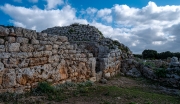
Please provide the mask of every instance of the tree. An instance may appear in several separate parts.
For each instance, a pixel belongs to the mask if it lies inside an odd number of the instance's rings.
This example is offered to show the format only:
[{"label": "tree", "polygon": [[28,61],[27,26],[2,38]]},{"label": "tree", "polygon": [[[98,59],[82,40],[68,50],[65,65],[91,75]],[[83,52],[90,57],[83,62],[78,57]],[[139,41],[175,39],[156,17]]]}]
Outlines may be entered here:
[{"label": "tree", "polygon": [[153,50],[151,50],[147,49],[149,50],[144,50],[142,53],[144,59],[156,59],[157,57],[157,51]]}]

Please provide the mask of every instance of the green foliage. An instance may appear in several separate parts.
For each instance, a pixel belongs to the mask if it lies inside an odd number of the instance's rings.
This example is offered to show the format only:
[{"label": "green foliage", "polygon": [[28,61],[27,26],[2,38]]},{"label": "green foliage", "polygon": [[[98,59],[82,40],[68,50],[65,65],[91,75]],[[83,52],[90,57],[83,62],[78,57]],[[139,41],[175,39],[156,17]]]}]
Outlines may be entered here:
[{"label": "green foliage", "polygon": [[[169,51],[158,53],[156,52],[158,51],[152,50],[144,50],[142,53],[144,59],[167,59],[169,57],[173,57],[174,56],[180,58],[180,52],[176,52],[174,53]],[[142,56],[138,55],[134,54],[136,55],[133,56],[141,58],[140,57]]]},{"label": "green foliage", "polygon": [[158,68],[155,70],[155,74],[156,74],[158,78],[165,78],[167,73],[166,69],[164,68]]},{"label": "green foliage", "polygon": [[73,29],[69,29],[69,33],[71,33],[75,31]]},{"label": "green foliage", "polygon": [[142,55],[140,54],[134,54],[133,53],[134,57],[139,58],[143,59],[142,58]]},{"label": "green foliage", "polygon": [[71,26],[76,27],[74,26],[79,26],[79,23],[74,23],[69,26]]},{"label": "green foliage", "polygon": [[143,58],[146,59],[156,59],[157,57],[157,51],[153,50],[144,50],[142,53]]},{"label": "green foliage", "polygon": [[49,84],[51,83],[45,82],[41,82],[39,83],[38,84],[38,85],[36,89],[35,88],[35,92],[42,93],[53,93],[55,90],[56,89]]},{"label": "green foliage", "polygon": [[102,33],[102,32],[98,30],[99,34],[100,34],[101,38],[105,38]]},{"label": "green foliage", "polygon": [[155,68],[155,63],[153,62],[144,62],[144,65],[151,68]]}]

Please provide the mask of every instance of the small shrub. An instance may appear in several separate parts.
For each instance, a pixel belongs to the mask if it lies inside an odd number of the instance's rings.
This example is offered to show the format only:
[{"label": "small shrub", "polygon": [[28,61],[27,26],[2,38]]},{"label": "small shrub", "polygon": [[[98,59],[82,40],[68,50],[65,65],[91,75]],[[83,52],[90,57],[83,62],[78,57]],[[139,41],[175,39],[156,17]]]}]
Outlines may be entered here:
[{"label": "small shrub", "polygon": [[152,62],[144,62],[144,65],[150,67],[150,68],[154,68],[155,66],[156,65]]},{"label": "small shrub", "polygon": [[55,90],[55,88],[50,85],[50,83],[45,82],[41,82],[39,83],[38,84],[38,85],[36,89],[35,88],[35,92],[44,93],[53,93]]},{"label": "small shrub", "polygon": [[155,74],[156,74],[158,78],[165,78],[166,76],[166,75],[167,72],[165,68],[158,68],[155,70]]}]

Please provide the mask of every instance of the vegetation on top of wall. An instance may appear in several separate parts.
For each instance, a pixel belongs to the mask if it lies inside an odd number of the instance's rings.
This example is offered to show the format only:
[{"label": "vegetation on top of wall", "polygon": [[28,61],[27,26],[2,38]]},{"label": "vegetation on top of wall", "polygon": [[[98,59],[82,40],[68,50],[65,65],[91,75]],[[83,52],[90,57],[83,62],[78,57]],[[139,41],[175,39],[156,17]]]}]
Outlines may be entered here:
[{"label": "vegetation on top of wall", "polygon": [[79,23],[74,23],[69,26],[71,26],[76,27],[74,26],[79,26]]},{"label": "vegetation on top of wall", "polygon": [[103,38],[105,38],[101,31],[100,31],[97,29],[101,37],[100,36],[101,40]]}]

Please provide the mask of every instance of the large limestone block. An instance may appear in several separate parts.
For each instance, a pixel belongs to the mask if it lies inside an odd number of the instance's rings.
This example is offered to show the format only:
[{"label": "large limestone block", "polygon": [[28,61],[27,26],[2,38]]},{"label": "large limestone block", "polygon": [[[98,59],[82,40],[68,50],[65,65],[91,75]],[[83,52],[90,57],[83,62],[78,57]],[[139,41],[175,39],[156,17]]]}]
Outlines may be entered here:
[{"label": "large limestone block", "polygon": [[54,56],[50,56],[48,60],[49,63],[58,62],[60,60],[60,56],[58,55],[52,55]]},{"label": "large limestone block", "polygon": [[33,57],[42,57],[44,53],[45,52],[42,51],[38,52],[33,52]]},{"label": "large limestone block", "polygon": [[33,52],[34,50],[34,49],[33,45],[29,44],[23,44],[20,46],[20,50],[23,52]]},{"label": "large limestone block", "polygon": [[4,45],[0,45],[0,52],[5,52],[5,46]]},{"label": "large limestone block", "polygon": [[53,47],[51,46],[53,45],[45,45],[45,50],[47,51],[51,51]]},{"label": "large limestone block", "polygon": [[88,79],[91,80],[89,81],[96,82],[96,77],[92,77]]},{"label": "large limestone block", "polygon": [[32,57],[32,53],[30,52],[26,53],[28,52],[21,52],[15,53],[17,52],[12,52],[11,55],[11,57],[16,58],[25,58]]},{"label": "large limestone block", "polygon": [[36,31],[35,30],[23,29],[22,32],[23,32],[23,36],[29,39],[36,39],[37,37]]},{"label": "large limestone block", "polygon": [[39,44],[39,40],[33,39],[31,39],[31,44]]},{"label": "large limestone block", "polygon": [[28,38],[18,37],[16,39],[17,44],[18,43],[29,43],[29,39]]},{"label": "large limestone block", "polygon": [[10,43],[14,43],[16,40],[16,38],[14,37],[9,36],[9,37],[4,38]]},{"label": "large limestone block", "polygon": [[7,36],[9,33],[10,32],[8,28],[3,28],[5,27],[0,26],[0,36]]},{"label": "large limestone block", "polygon": [[5,40],[0,38],[0,45],[3,45],[5,41]]},{"label": "large limestone block", "polygon": [[30,58],[29,66],[30,65],[31,66],[42,65],[47,63],[48,61],[47,57],[42,57],[40,58]]},{"label": "large limestone block", "polygon": [[52,56],[52,52],[50,51],[43,51],[43,56]]},{"label": "large limestone block", "polygon": [[8,50],[11,52],[16,52],[20,51],[19,46],[20,48],[20,43],[10,43],[8,47]]},{"label": "large limestone block", "polygon": [[19,60],[15,58],[11,58],[7,59],[3,59],[3,62],[6,68],[17,68],[18,66]]},{"label": "large limestone block", "polygon": [[4,64],[0,62],[0,71],[3,71],[4,69]]},{"label": "large limestone block", "polygon": [[3,75],[3,80],[2,84],[4,88],[11,88],[15,86],[16,84],[16,74],[14,69],[8,69],[8,71],[7,69]]},{"label": "large limestone block", "polygon": [[9,58],[11,55],[11,53],[7,53],[3,52],[1,53],[0,54],[0,59]]},{"label": "large limestone block", "polygon": [[69,39],[65,36],[59,36],[58,39],[59,40],[62,42],[67,42],[68,40]]},{"label": "large limestone block", "polygon": [[17,36],[23,36],[22,32],[23,28],[19,27],[14,27],[14,31]]}]

